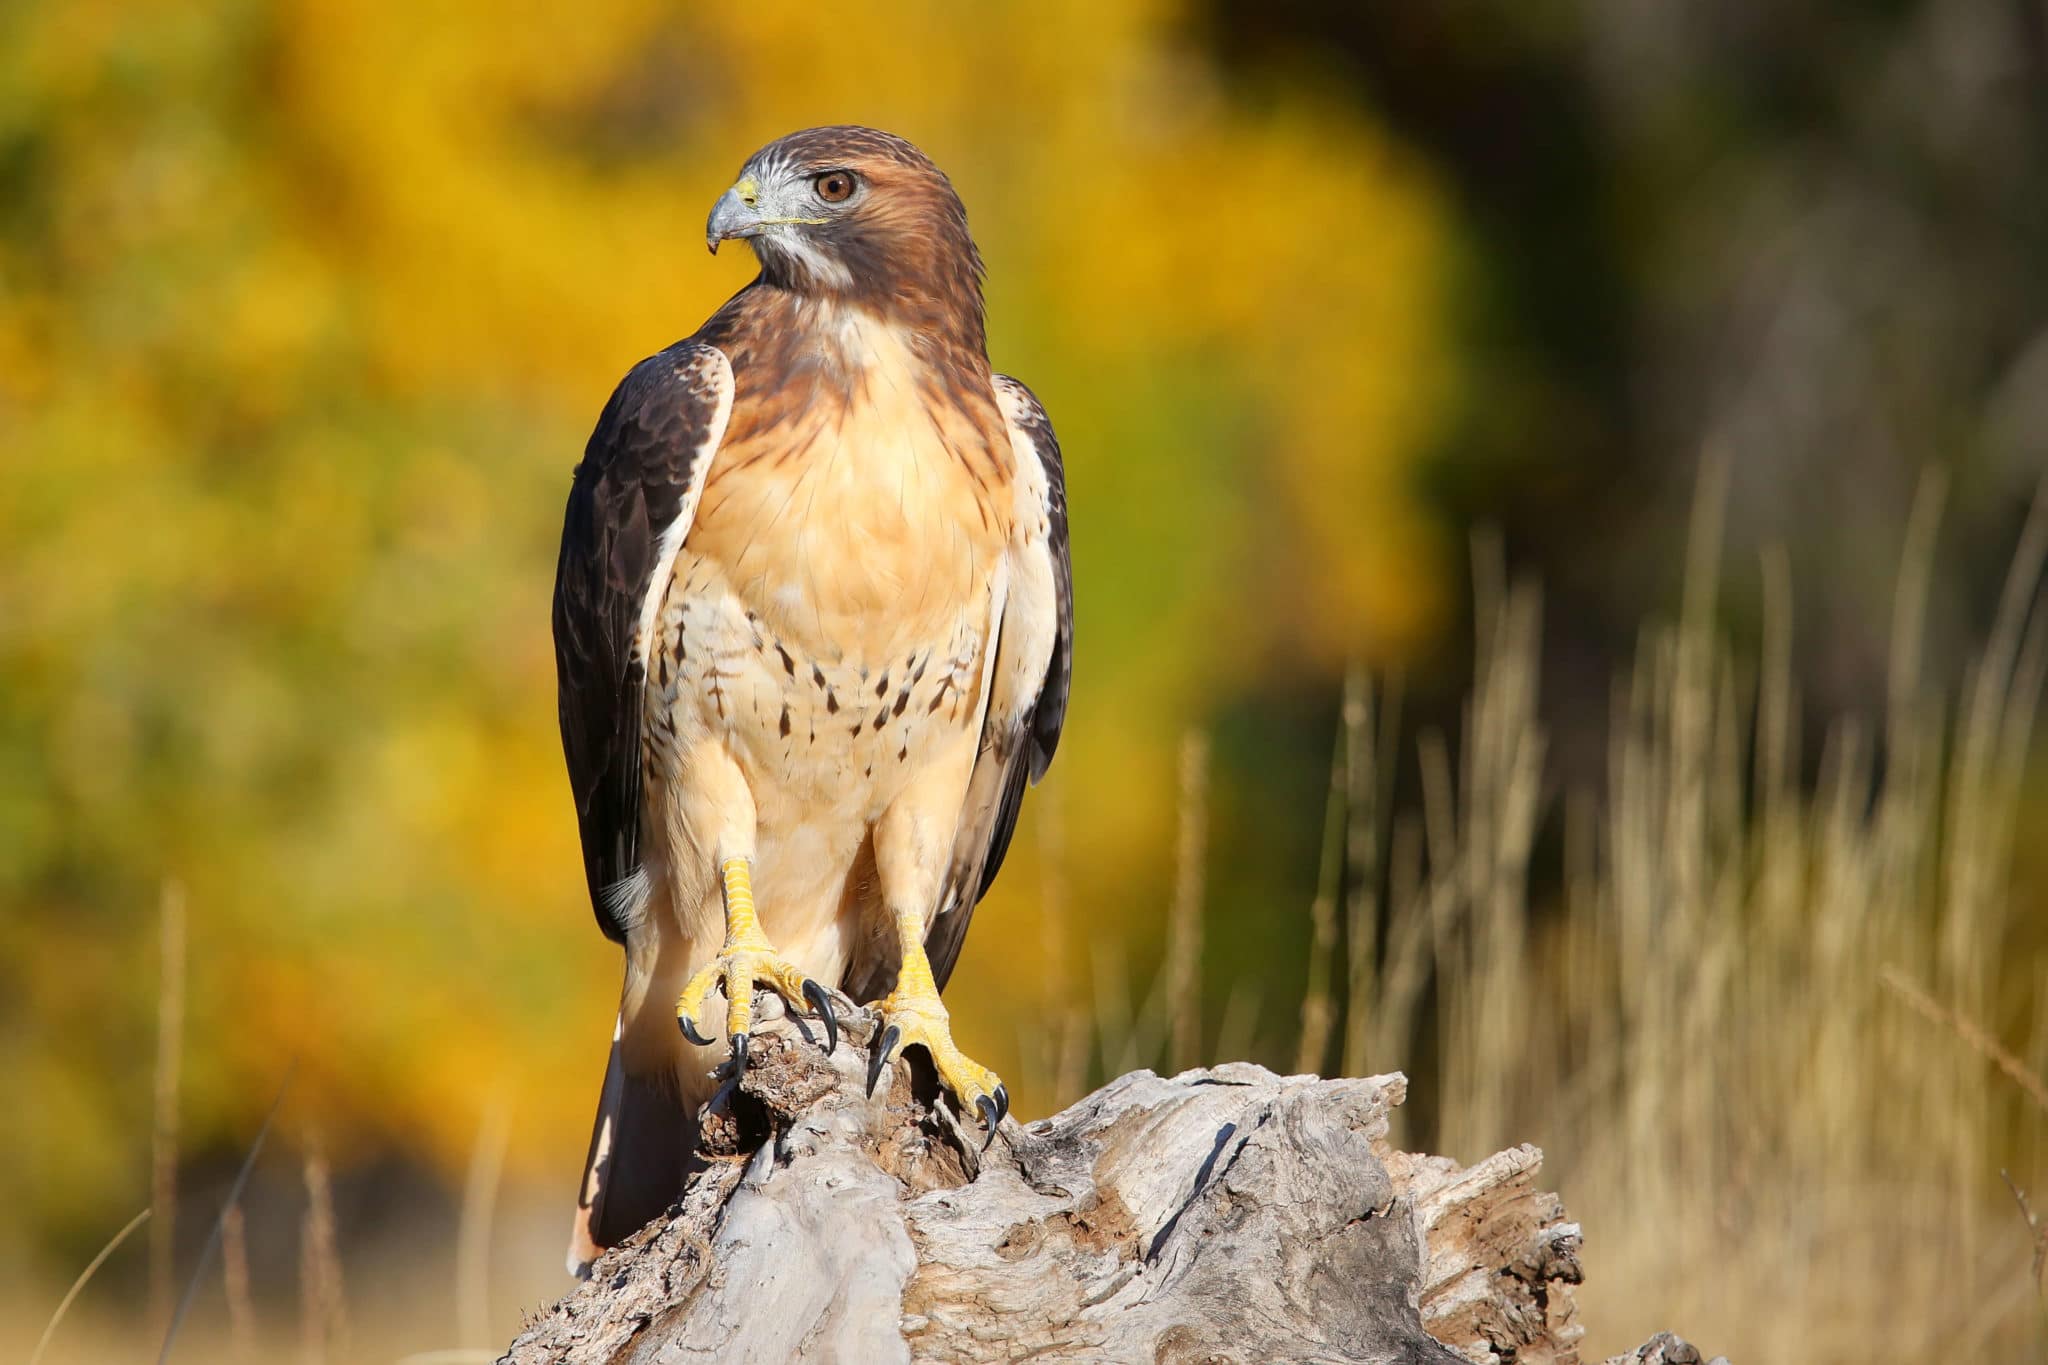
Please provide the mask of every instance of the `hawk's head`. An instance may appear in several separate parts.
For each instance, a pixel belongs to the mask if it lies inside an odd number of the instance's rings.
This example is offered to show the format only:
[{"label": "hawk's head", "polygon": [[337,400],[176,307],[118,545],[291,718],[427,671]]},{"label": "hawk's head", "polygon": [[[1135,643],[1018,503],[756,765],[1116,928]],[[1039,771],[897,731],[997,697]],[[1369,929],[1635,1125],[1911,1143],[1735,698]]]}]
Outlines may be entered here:
[{"label": "hawk's head", "polygon": [[947,177],[910,142],[879,130],[851,125],[813,128],[789,134],[761,149],[748,160],[737,182],[718,199],[707,224],[707,242],[714,253],[721,241],[740,237],[752,244],[768,282],[806,294],[844,296],[886,309],[964,308],[979,314],[982,263],[967,228],[965,209]]}]

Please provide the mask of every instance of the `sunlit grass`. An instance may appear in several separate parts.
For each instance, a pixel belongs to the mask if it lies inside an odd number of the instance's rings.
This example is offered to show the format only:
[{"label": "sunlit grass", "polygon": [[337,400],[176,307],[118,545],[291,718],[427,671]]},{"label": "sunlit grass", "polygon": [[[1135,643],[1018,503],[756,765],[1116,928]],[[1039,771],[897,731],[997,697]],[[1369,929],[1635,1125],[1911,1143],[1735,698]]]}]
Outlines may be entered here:
[{"label": "sunlit grass", "polygon": [[[1396,1139],[1471,1160],[1521,1140],[1545,1147],[1547,1177],[1588,1232],[1582,1311],[1594,1360],[1669,1327],[1740,1361],[2017,1360],[2048,1350],[2032,1232],[2011,1191],[2048,1178],[2048,1106],[2041,1103],[2048,1025],[2010,881],[2016,822],[2048,660],[2048,489],[2025,523],[1991,633],[1952,697],[1925,684],[1921,618],[1942,493],[1931,479],[1906,534],[1883,724],[1839,716],[1826,729],[1817,775],[1802,781],[1799,691],[1791,666],[1795,610],[1784,555],[1766,556],[1762,657],[1744,658],[1717,628],[1721,480],[1711,465],[1695,512],[1680,619],[1645,629],[1633,666],[1614,690],[1605,785],[1547,806],[1538,670],[1541,600],[1483,549],[1478,556],[1476,674],[1457,740],[1426,732],[1414,741],[1419,791],[1395,791],[1399,706],[1376,706],[1363,676],[1348,686],[1333,772],[1297,1052],[1268,1063],[1349,1072],[1407,1069],[1425,1132],[1397,1113]],[[1155,991],[1137,1006],[1117,996],[1113,963],[1097,1010],[1106,1070],[1168,1060],[1161,1040],[1190,1026],[1160,1016],[1179,991]],[[1562,826],[1562,873],[1531,869],[1547,820]]]}]

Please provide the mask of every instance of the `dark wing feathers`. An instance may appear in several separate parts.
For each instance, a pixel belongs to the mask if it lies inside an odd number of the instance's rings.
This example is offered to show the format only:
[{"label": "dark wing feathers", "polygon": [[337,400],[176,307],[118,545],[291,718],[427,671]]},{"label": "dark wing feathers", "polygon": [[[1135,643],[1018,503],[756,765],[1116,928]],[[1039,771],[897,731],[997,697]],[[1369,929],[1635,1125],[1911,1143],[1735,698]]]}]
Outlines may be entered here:
[{"label": "dark wing feathers", "polygon": [[[1057,749],[1068,702],[1072,666],[1073,614],[1072,579],[1067,508],[1062,452],[1043,406],[1025,386],[1007,376],[997,376],[997,383],[1009,386],[1023,401],[1017,426],[1032,443],[1046,474],[1047,547],[1052,559],[1058,616],[1055,646],[1039,698],[1031,714],[1031,782],[1041,780]],[[1001,856],[995,855],[981,890],[985,895]]]},{"label": "dark wing feathers", "polygon": [[638,364],[619,385],[604,409],[577,469],[567,504],[553,608],[561,732],[578,816],[589,892],[600,926],[608,937],[623,943],[630,909],[617,892],[640,868],[641,724],[645,666],[635,643],[649,594],[660,590],[661,556],[679,546],[731,406],[731,366],[716,347],[686,340]]},{"label": "dark wing feathers", "polygon": [[[999,374],[994,383],[1008,399],[1013,447],[1020,461],[1035,456],[1045,472],[1046,536],[1032,551],[1050,556],[1054,588],[1055,638],[1045,672],[1023,712],[987,718],[950,869],[924,943],[937,983],[943,988],[958,957],[974,908],[992,886],[1011,843],[1027,786],[1043,777],[1058,746],[1071,680],[1073,628],[1072,579],[1063,463],[1060,449],[1043,406],[1021,382]],[[999,647],[990,667],[1000,669],[1005,665]]]}]

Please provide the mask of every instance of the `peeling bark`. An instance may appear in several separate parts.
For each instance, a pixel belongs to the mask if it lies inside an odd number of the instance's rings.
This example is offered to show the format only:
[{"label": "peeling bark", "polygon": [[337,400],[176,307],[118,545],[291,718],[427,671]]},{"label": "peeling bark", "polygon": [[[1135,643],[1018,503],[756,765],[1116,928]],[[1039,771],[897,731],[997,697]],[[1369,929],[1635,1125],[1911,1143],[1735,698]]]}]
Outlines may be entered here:
[{"label": "peeling bark", "polygon": [[[928,1067],[898,1065],[872,1100],[863,1093],[870,1019],[853,1011],[830,1058],[789,1018],[758,1030],[747,1077],[714,1101],[705,1129],[702,1165],[669,1215],[600,1259],[590,1280],[532,1322],[501,1360],[509,1365],[680,1365],[684,1362],[1139,1361],[1169,1363],[1294,1361],[1580,1365],[1571,1287],[1579,1281],[1579,1230],[1534,1183],[1541,1153],[1521,1146],[1470,1167],[1388,1148],[1388,1113],[1406,1094],[1399,1074],[1352,1080],[1282,1077],[1243,1063],[1163,1078],[1143,1071],[1121,1077],[1057,1116],[1024,1126],[1008,1120],[986,1150],[934,1100]],[[1620,1365],[1695,1365],[1701,1358],[1674,1338],[1658,1337]]]}]

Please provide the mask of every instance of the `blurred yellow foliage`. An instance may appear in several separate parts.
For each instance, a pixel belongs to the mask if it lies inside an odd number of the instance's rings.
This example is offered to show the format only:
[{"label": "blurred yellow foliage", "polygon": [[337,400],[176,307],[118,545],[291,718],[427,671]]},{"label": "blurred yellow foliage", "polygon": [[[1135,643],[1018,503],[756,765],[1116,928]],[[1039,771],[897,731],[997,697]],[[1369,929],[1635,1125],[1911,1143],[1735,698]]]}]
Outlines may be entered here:
[{"label": "blurred yellow foliage", "polygon": [[[641,0],[541,4],[123,3],[11,6],[0,28],[0,771],[0,1068],[36,1101],[31,1123],[0,1127],[0,1203],[46,1223],[128,1208],[145,1185],[156,883],[171,874],[189,885],[194,924],[186,1122],[195,1142],[241,1140],[295,1057],[300,1109],[346,1153],[381,1144],[457,1163],[490,1094],[510,1096],[520,1126],[512,1161],[568,1188],[593,1101],[618,964],[590,924],[556,738],[547,608],[561,503],[584,434],[618,375],[695,324],[747,278],[744,258],[701,251],[704,213],[750,150],[795,126],[857,120],[908,134],[955,176],[989,261],[994,358],[1045,398],[1068,450],[1080,599],[1078,689],[1057,775],[1076,910],[1092,933],[1147,944],[1165,892],[1177,733],[1239,679],[1322,671],[1352,651],[1396,652],[1431,624],[1441,583],[1409,476],[1454,383],[1442,305],[1449,257],[1442,212],[1414,162],[1317,91],[1229,88],[1195,48],[1181,4],[907,5],[845,13],[791,0],[682,9]],[[955,993],[974,1050],[1014,1072],[1016,1033],[1083,964],[1045,958],[1029,830],[966,955]]]}]

